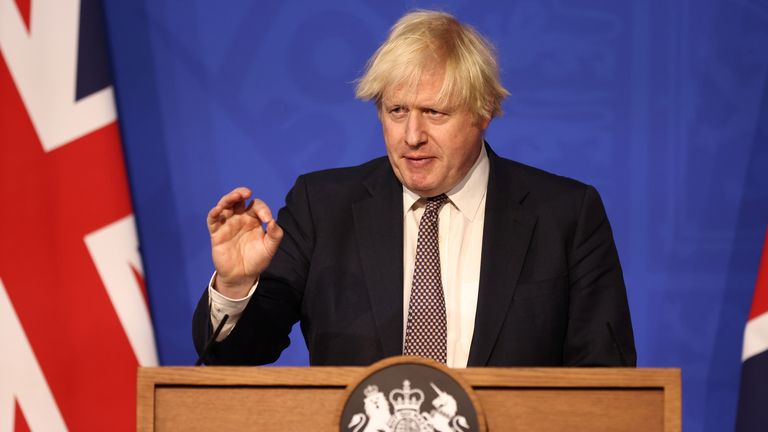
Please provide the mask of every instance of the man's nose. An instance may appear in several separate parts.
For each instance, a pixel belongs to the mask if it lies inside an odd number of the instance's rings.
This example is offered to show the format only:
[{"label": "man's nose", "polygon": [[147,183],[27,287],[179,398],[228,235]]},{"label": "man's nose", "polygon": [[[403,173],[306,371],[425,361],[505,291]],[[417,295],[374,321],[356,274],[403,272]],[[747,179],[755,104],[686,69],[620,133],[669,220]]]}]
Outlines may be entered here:
[{"label": "man's nose", "polygon": [[418,146],[425,143],[427,139],[423,124],[424,120],[420,112],[416,110],[410,111],[406,122],[405,143],[409,146]]}]

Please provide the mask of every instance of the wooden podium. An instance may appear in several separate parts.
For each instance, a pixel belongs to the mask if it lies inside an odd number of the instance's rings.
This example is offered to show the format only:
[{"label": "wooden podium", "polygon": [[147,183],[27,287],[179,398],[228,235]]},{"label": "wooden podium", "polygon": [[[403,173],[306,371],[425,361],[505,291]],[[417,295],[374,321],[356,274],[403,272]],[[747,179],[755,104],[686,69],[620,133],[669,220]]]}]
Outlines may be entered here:
[{"label": "wooden podium", "polygon": [[[357,367],[323,367],[301,368],[261,367],[164,367],[160,368],[139,368],[138,375],[137,427],[139,431],[339,431],[339,417],[349,384],[358,382],[369,368]],[[681,431],[681,386],[679,369],[567,368],[468,368],[451,370],[473,389],[481,405],[489,431]]]}]

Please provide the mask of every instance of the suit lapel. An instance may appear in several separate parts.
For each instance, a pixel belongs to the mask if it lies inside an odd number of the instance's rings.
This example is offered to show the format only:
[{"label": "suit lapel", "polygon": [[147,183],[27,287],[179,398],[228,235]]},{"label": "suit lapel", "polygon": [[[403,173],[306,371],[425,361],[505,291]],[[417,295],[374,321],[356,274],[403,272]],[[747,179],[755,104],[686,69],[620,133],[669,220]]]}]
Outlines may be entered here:
[{"label": "suit lapel", "polygon": [[535,215],[526,211],[521,205],[528,193],[522,178],[516,176],[507,165],[487,147],[490,165],[490,169],[486,203],[478,300],[474,332],[467,366],[481,366],[486,365],[498,337],[512,299],[537,219]]},{"label": "suit lapel", "polygon": [[389,168],[385,173],[380,172],[366,180],[364,184],[372,196],[353,204],[354,227],[360,254],[364,277],[368,291],[374,317],[380,338],[384,357],[402,354],[403,292],[403,230],[402,187]]}]

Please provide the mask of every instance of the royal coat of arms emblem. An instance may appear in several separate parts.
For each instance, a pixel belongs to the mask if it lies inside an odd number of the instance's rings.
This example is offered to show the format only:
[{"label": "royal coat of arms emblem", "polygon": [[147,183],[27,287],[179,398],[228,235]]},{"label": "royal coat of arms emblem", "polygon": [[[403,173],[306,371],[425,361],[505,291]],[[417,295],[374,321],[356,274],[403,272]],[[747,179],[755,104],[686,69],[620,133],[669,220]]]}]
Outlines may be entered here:
[{"label": "royal coat of arms emblem", "polygon": [[412,388],[410,380],[402,380],[402,387],[391,390],[387,398],[377,385],[370,385],[365,388],[363,401],[364,413],[357,413],[353,415],[347,427],[351,432],[463,432],[469,430],[469,425],[466,418],[458,413],[458,408],[456,400],[452,395],[430,382],[434,396],[431,402],[431,409],[422,411],[421,407],[425,400],[425,392],[417,388]]}]

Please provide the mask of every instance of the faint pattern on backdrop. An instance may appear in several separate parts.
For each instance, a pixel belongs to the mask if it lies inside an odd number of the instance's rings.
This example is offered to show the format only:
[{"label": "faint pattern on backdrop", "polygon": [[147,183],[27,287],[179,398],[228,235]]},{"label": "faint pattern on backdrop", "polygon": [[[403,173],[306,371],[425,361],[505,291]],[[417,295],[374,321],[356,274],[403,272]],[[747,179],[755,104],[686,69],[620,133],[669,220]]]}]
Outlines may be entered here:
[{"label": "faint pattern on backdrop", "polygon": [[[757,125],[768,125],[768,4],[763,0],[540,1],[360,2],[356,1],[212,2],[110,2],[106,5],[120,114],[161,359],[164,364],[190,364],[194,359],[190,333],[191,313],[212,271],[204,216],[221,194],[238,185],[249,185],[277,211],[297,174],[323,168],[353,165],[383,154],[383,143],[373,107],[353,99],[353,81],[390,26],[404,12],[415,7],[443,8],[475,26],[497,44],[505,83],[513,94],[505,104],[505,116],[492,122],[487,138],[499,154],[595,185],[600,190],[612,221],[627,281],[641,366],[683,367],[684,384],[684,422],[687,430],[729,430],[733,424],[742,332],[751,297],[763,234],[768,221],[768,136]],[[306,364],[306,354],[298,332],[280,364]]]}]

